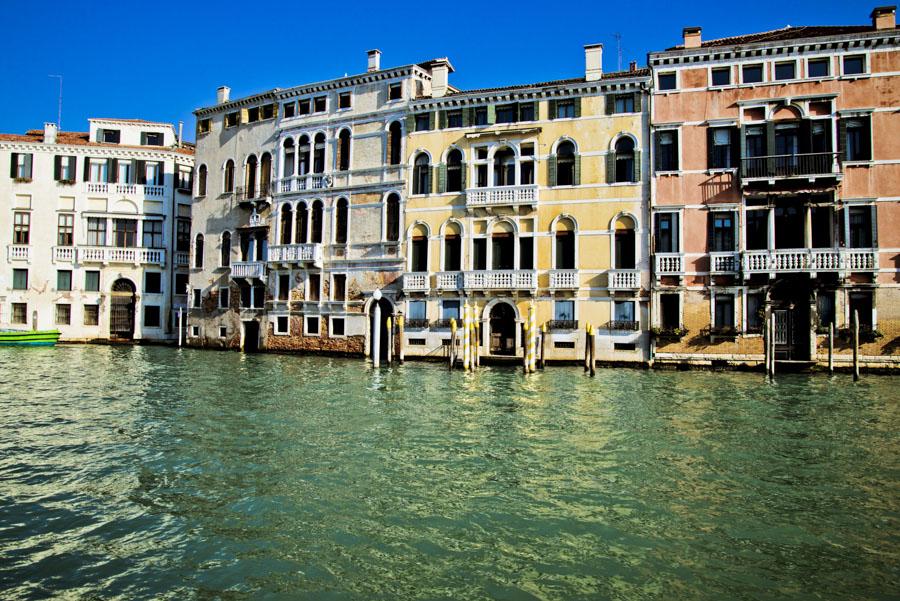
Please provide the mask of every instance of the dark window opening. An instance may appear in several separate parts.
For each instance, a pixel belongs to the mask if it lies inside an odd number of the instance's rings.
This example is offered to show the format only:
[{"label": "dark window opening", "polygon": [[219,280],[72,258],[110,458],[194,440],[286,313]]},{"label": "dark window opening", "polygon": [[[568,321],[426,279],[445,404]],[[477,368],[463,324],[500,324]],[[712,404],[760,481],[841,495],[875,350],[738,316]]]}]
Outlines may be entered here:
[{"label": "dark window opening", "polygon": [[724,67],[722,68],[714,68],[711,72],[712,86],[726,86],[731,84],[731,67]]},{"label": "dark window opening", "polygon": [[742,67],[742,83],[759,83],[763,82],[763,65],[759,64],[752,65],[746,65]]},{"label": "dark window opening", "polygon": [[672,90],[676,89],[677,85],[676,75],[673,71],[668,73],[660,73],[658,76],[658,89],[662,91]]}]

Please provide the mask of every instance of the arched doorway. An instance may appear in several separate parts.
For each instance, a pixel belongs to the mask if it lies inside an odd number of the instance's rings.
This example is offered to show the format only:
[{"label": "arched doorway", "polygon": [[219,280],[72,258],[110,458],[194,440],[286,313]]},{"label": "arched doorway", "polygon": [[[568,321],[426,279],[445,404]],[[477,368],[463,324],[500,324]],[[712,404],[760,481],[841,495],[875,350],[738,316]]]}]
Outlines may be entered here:
[{"label": "arched doorway", "polygon": [[[388,335],[387,320],[392,317],[393,311],[393,305],[385,298],[380,299],[371,303],[369,310],[369,346],[370,356],[374,358],[376,351],[381,359],[387,359],[388,343]],[[376,327],[379,328],[379,348],[375,349],[375,339]],[[376,304],[380,309],[380,314],[378,323],[376,323]]]},{"label": "arched doorway", "polygon": [[514,308],[509,304],[505,302],[499,302],[491,309],[490,316],[490,343],[489,347],[491,355],[507,355],[511,356],[515,355],[516,349],[516,313]]},{"label": "arched doorway", "polygon": [[136,287],[130,280],[122,278],[115,281],[112,286],[111,291],[110,314],[110,337],[114,339],[131,340],[134,334],[136,299]]}]

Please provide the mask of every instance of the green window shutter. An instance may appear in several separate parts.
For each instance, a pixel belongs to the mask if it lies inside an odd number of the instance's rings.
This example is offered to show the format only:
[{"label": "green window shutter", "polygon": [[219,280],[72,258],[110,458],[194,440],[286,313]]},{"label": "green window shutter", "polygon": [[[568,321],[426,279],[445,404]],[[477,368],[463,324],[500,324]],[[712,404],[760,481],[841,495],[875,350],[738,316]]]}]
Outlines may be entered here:
[{"label": "green window shutter", "polygon": [[467,166],[465,162],[461,162],[460,166],[461,182],[461,189],[464,190],[466,189],[466,184]]},{"label": "green window shutter", "polygon": [[673,130],[673,137],[674,159],[674,170],[680,170],[679,142],[679,130]]},{"label": "green window shutter", "polygon": [[428,128],[430,131],[435,129],[435,112],[433,111],[429,113],[429,124]]},{"label": "green window shutter", "polygon": [[574,99],[574,117],[576,118],[580,118],[581,116],[581,97],[578,97]]},{"label": "green window shutter", "polygon": [[714,128],[710,127],[707,127],[706,135],[707,143],[707,164],[708,168],[712,168],[716,167],[715,163],[714,150]]},{"label": "green window shutter", "polygon": [[406,116],[406,131],[407,135],[415,131],[415,116],[411,114]]},{"label": "green window shutter", "polygon": [[32,165],[33,155],[28,153],[26,156],[26,177],[31,178],[33,175],[32,169]]},{"label": "green window shutter", "polygon": [[442,193],[446,192],[446,182],[447,168],[445,163],[438,164],[438,188],[437,192]]},{"label": "green window shutter", "polygon": [[54,158],[54,180],[59,182],[61,175],[61,159],[63,158],[57,155]]},{"label": "green window shutter", "polygon": [[496,113],[494,105],[487,105],[487,121],[488,125],[496,123]]},{"label": "green window shutter", "polygon": [[556,155],[551,155],[548,160],[548,186],[556,186],[557,180],[557,159]]},{"label": "green window shutter", "polygon": [[871,117],[867,115],[863,120],[865,123],[865,129],[863,137],[862,153],[864,160],[870,160],[874,159],[871,146],[871,140],[873,133],[871,127]]},{"label": "green window shutter", "polygon": [[637,183],[641,182],[641,154],[640,150],[634,149],[634,154],[633,181]]},{"label": "green window shutter", "polygon": [[72,182],[76,177],[75,171],[76,171],[76,156],[69,156],[67,158],[69,165],[69,176]]},{"label": "green window shutter", "polygon": [[771,158],[776,154],[775,149],[775,139],[774,122],[768,121],[766,127],[766,153],[769,157],[766,161],[769,174],[774,175],[776,170],[775,159]]},{"label": "green window shutter", "polygon": [[474,122],[474,109],[470,108],[462,108],[463,123],[463,127],[467,127],[471,126]]},{"label": "green window shutter", "polygon": [[116,183],[118,174],[118,159],[110,159],[108,163],[108,179],[110,183]]},{"label": "green window shutter", "polygon": [[661,153],[660,134],[659,130],[653,133],[654,163],[654,171],[661,171]]},{"label": "green window shutter", "polygon": [[609,151],[606,156],[606,183],[615,183],[616,179],[616,168],[615,170],[616,155],[614,151]]},{"label": "green window shutter", "polygon": [[10,178],[15,178],[17,175],[16,170],[18,162],[18,153],[11,153],[10,158],[11,158],[10,167]]},{"label": "green window shutter", "polygon": [[873,204],[870,208],[871,212],[871,238],[872,242],[871,247],[874,248],[878,248],[878,238],[877,215],[877,205]]},{"label": "green window shutter", "polygon": [[548,101],[548,108],[549,110],[548,119],[551,120],[555,119],[557,115],[557,100],[553,99]]},{"label": "green window shutter", "polygon": [[838,146],[839,152],[844,156],[840,156],[841,159],[846,159],[847,137],[847,123],[846,119],[839,119],[839,131]]},{"label": "green window shutter", "polygon": [[748,127],[744,125],[740,127],[739,134],[739,150],[738,148],[739,158],[738,165],[740,168],[739,174],[742,176],[746,176],[743,158],[745,157],[746,153],[746,127]]},{"label": "green window shutter", "polygon": [[426,194],[431,194],[435,192],[433,187],[436,180],[435,172],[437,171],[437,166],[432,166],[427,173],[427,179],[424,192]]},{"label": "green window shutter", "polygon": [[610,115],[615,114],[615,98],[613,94],[607,94],[605,97],[605,114]]},{"label": "green window shutter", "polygon": [[634,106],[634,111],[639,113],[642,112],[642,95],[639,91],[634,93],[634,98],[633,102]]},{"label": "green window shutter", "polygon": [[445,129],[447,126],[447,112],[443,110],[438,112],[438,129]]},{"label": "green window shutter", "polygon": [[137,160],[135,163],[135,179],[136,183],[142,185],[146,184],[146,175],[145,162],[141,160]]},{"label": "green window shutter", "polygon": [[534,101],[533,104],[533,121],[538,121],[540,118],[539,112],[540,108],[540,104],[538,101]]},{"label": "green window shutter", "polygon": [[574,185],[581,185],[581,158],[580,154],[576,154],[574,161]]},{"label": "green window shutter", "polygon": [[83,162],[83,181],[87,183],[90,179],[90,157],[84,157]]}]

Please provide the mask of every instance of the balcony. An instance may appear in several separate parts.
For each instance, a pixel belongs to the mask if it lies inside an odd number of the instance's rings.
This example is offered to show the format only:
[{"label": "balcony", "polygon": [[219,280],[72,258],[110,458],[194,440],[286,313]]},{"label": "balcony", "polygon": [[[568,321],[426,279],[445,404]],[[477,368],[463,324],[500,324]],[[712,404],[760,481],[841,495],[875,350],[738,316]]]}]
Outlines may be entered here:
[{"label": "balcony", "polygon": [[429,290],[430,276],[427,272],[410,272],[403,275],[403,288],[404,292],[425,292]]},{"label": "balcony", "polygon": [[536,286],[536,272],[532,270],[493,270],[489,271],[470,271],[464,272],[463,281],[464,288],[468,290],[534,290]]},{"label": "balcony", "polygon": [[436,275],[436,290],[446,290],[455,291],[460,289],[462,285],[462,272],[456,271],[449,272],[438,272]]},{"label": "balcony", "polygon": [[535,206],[538,200],[538,187],[534,185],[521,185],[517,186],[502,186],[478,188],[470,188],[466,190],[466,209],[483,208],[489,209],[497,207],[514,207],[522,205]]},{"label": "balcony", "polygon": [[682,253],[656,253],[654,257],[655,261],[655,276],[657,280],[662,276],[679,276],[684,274],[684,257]]},{"label": "balcony", "polygon": [[310,190],[318,190],[328,188],[331,184],[331,177],[323,174],[317,174],[309,175],[293,176],[279,179],[275,188],[276,192],[280,194],[287,193]]},{"label": "balcony", "polygon": [[312,264],[316,266],[321,266],[323,259],[323,251],[322,244],[318,243],[305,243],[299,244],[276,245],[268,247],[268,259],[270,263],[281,263]]},{"label": "balcony", "polygon": [[609,270],[608,275],[608,287],[610,291],[629,290],[636,290],[640,289],[640,271],[636,269],[629,269],[625,270]]},{"label": "balcony", "polygon": [[731,274],[735,273],[739,270],[740,264],[739,254],[735,252],[710,252],[710,272],[712,275],[723,274]]},{"label": "balcony", "polygon": [[549,273],[549,288],[557,290],[576,290],[579,286],[579,280],[578,271],[573,269],[568,269],[564,270],[551,270]]},{"label": "balcony", "polygon": [[190,262],[190,253],[185,251],[175,251],[175,267],[188,267]]},{"label": "balcony", "polygon": [[261,261],[249,261],[245,262],[233,262],[231,266],[231,275],[232,279],[240,278],[249,279],[258,279],[263,280],[266,276],[266,263]]},{"label": "balcony", "polygon": [[262,184],[254,187],[247,187],[243,186],[235,187],[234,194],[234,199],[238,202],[240,206],[247,208],[256,208],[268,204],[273,186],[269,184]]},{"label": "balcony", "polygon": [[547,322],[547,326],[548,330],[577,330],[579,322],[576,320],[551,320]]},{"label": "balcony", "polygon": [[74,246],[55,246],[53,249],[53,263],[72,263],[75,261],[76,249]]},{"label": "balcony", "polygon": [[814,249],[760,250],[744,251],[742,259],[742,267],[745,278],[752,274],[763,273],[808,273],[812,275],[818,272],[877,271],[878,267],[878,252],[872,249]]},{"label": "balcony", "polygon": [[84,193],[91,194],[113,195],[117,197],[126,197],[132,199],[141,199],[162,200],[165,196],[165,186],[159,185],[131,184],[125,183],[84,182],[83,187]]},{"label": "balcony", "polygon": [[640,330],[640,322],[632,320],[611,320],[605,325],[605,329],[611,331],[636,331]]},{"label": "balcony", "polygon": [[23,261],[30,262],[30,246],[26,245],[8,245],[8,261]]},{"label": "balcony", "polygon": [[818,177],[838,177],[840,173],[840,163],[836,152],[822,152],[820,153],[775,155],[755,157],[745,157],[741,159],[741,175],[742,181],[786,179],[795,178],[814,179]]},{"label": "balcony", "polygon": [[80,246],[77,250],[77,260],[81,263],[100,263],[104,265],[116,263],[137,265],[165,265],[166,249],[114,247]]}]

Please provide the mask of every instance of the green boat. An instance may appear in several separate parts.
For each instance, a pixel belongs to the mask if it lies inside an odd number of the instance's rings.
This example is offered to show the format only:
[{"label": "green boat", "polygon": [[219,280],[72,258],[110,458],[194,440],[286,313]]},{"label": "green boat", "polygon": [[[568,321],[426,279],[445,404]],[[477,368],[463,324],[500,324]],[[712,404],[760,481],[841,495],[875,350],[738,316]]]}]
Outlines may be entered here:
[{"label": "green boat", "polygon": [[54,346],[57,342],[61,333],[57,330],[7,330],[0,330],[0,346]]}]

